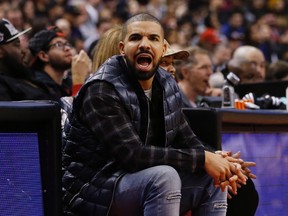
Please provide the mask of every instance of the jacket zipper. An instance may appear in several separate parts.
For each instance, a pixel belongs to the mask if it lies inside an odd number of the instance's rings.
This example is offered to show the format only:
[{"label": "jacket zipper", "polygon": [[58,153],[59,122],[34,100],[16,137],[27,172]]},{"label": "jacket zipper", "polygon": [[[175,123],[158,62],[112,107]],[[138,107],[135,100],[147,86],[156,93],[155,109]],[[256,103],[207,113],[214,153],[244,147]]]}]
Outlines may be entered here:
[{"label": "jacket zipper", "polygon": [[149,98],[146,97],[147,104],[148,110],[148,116],[147,114],[148,118],[147,125],[147,129],[146,134],[145,141],[144,145],[146,146],[148,141],[150,128],[150,103]]}]

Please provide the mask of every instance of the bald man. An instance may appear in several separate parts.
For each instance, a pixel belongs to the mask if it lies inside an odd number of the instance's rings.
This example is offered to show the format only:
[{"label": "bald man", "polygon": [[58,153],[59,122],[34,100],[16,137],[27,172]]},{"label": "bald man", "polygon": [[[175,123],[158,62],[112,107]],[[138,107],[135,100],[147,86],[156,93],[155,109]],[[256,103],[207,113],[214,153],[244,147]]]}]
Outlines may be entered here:
[{"label": "bald man", "polygon": [[240,79],[240,83],[251,83],[260,82],[264,81],[266,73],[266,63],[264,55],[261,50],[255,47],[246,45],[244,46],[238,47],[233,54],[232,58],[228,63],[228,69],[236,74]]}]

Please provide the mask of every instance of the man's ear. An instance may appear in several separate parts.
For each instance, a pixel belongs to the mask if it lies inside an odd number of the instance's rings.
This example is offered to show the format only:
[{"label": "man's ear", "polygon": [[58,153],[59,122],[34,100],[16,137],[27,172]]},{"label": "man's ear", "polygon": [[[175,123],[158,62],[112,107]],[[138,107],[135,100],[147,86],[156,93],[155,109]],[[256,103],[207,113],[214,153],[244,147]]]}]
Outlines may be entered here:
[{"label": "man's ear", "polygon": [[125,55],[124,46],[124,45],[123,41],[120,41],[118,46],[120,51],[120,53],[123,57]]},{"label": "man's ear", "polygon": [[189,71],[187,68],[182,68],[181,71],[182,76],[185,78],[187,78],[188,77]]},{"label": "man's ear", "polygon": [[163,58],[165,54],[168,47],[167,43],[164,43],[163,46],[163,51],[162,56]]},{"label": "man's ear", "polygon": [[44,62],[48,62],[49,60],[49,58],[48,54],[43,51],[40,51],[37,55],[40,60]]}]

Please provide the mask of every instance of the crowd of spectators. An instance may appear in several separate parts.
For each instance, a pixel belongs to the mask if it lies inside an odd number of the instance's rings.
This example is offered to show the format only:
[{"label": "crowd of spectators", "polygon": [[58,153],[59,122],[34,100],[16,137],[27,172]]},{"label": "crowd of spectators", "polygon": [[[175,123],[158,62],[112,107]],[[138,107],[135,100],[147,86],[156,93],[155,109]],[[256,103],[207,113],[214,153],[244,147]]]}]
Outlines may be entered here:
[{"label": "crowd of spectators", "polygon": [[[252,1],[246,0],[169,0],[52,0],[0,0],[0,17],[8,20],[20,31],[31,28],[32,30],[27,33],[28,37],[20,37],[22,49],[27,51],[33,51],[31,44],[36,44],[37,52],[28,54],[24,63],[30,68],[36,63],[35,59],[39,60],[39,51],[43,51],[43,55],[48,55],[46,48],[56,47],[57,51],[71,51],[70,60],[61,70],[52,71],[51,62],[43,64],[54,73],[61,71],[60,83],[55,83],[62,87],[66,73],[71,69],[72,83],[70,87],[76,84],[81,87],[84,80],[78,83],[73,80],[73,64],[77,59],[72,61],[72,54],[79,54],[80,59],[84,58],[83,49],[93,61],[93,71],[88,70],[91,61],[86,60],[87,72],[84,77],[89,73],[95,72],[106,53],[103,47],[107,43],[112,47],[116,47],[114,43],[120,39],[120,25],[130,17],[141,12],[148,12],[159,19],[165,30],[165,38],[173,48],[184,50],[196,46],[205,49],[205,54],[211,54],[211,65],[209,58],[201,59],[201,63],[207,63],[201,69],[209,69],[203,82],[207,88],[210,76],[227,64],[235,50],[241,46],[248,45],[253,46],[261,50],[267,63],[271,64],[278,61],[288,61],[288,4],[288,0],[256,0]],[[41,36],[37,43],[33,43],[40,33],[49,26],[56,26],[62,31],[61,36],[54,37]],[[105,32],[115,31],[114,40],[109,42],[109,37],[105,42]],[[59,97],[72,95],[72,87],[71,92],[66,94],[59,93]],[[39,41],[43,43],[38,51]],[[197,87],[196,83],[201,84],[196,77],[197,81],[193,86]],[[79,71],[79,65],[77,72],[83,71],[83,66]],[[222,58],[217,58],[217,51]],[[60,58],[54,58],[57,63]],[[101,56],[97,51],[102,50]],[[42,76],[39,81],[44,81]],[[275,70],[280,67],[276,65]],[[40,68],[46,72],[44,67]],[[227,55],[222,54],[227,51]]]},{"label": "crowd of spectators", "polygon": [[18,30],[22,30],[32,26],[31,36],[40,30],[51,25],[58,25],[65,33],[78,52],[83,48],[91,57],[94,46],[103,33],[115,24],[121,24],[129,17],[137,13],[146,11],[160,19],[165,29],[166,38],[172,47],[184,48],[196,45],[204,44],[207,50],[213,50],[214,46],[220,43],[230,46],[233,50],[241,45],[250,45],[258,47],[264,54],[268,63],[273,62],[280,59],[285,61],[288,60],[288,0],[282,0],[199,0],[197,1],[191,0],[80,0],[2,0],[0,3],[0,18],[6,17]]}]

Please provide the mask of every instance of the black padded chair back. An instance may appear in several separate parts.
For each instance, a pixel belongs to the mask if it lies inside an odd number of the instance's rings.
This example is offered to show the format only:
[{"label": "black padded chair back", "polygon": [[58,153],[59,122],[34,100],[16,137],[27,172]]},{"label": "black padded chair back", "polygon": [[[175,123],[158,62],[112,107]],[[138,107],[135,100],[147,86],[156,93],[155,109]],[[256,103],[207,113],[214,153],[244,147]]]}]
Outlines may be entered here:
[{"label": "black padded chair back", "polygon": [[217,109],[213,108],[183,108],[183,111],[190,126],[199,139],[210,146],[211,147],[216,150],[220,150],[222,148],[221,145],[221,118],[220,114],[221,114]]}]

